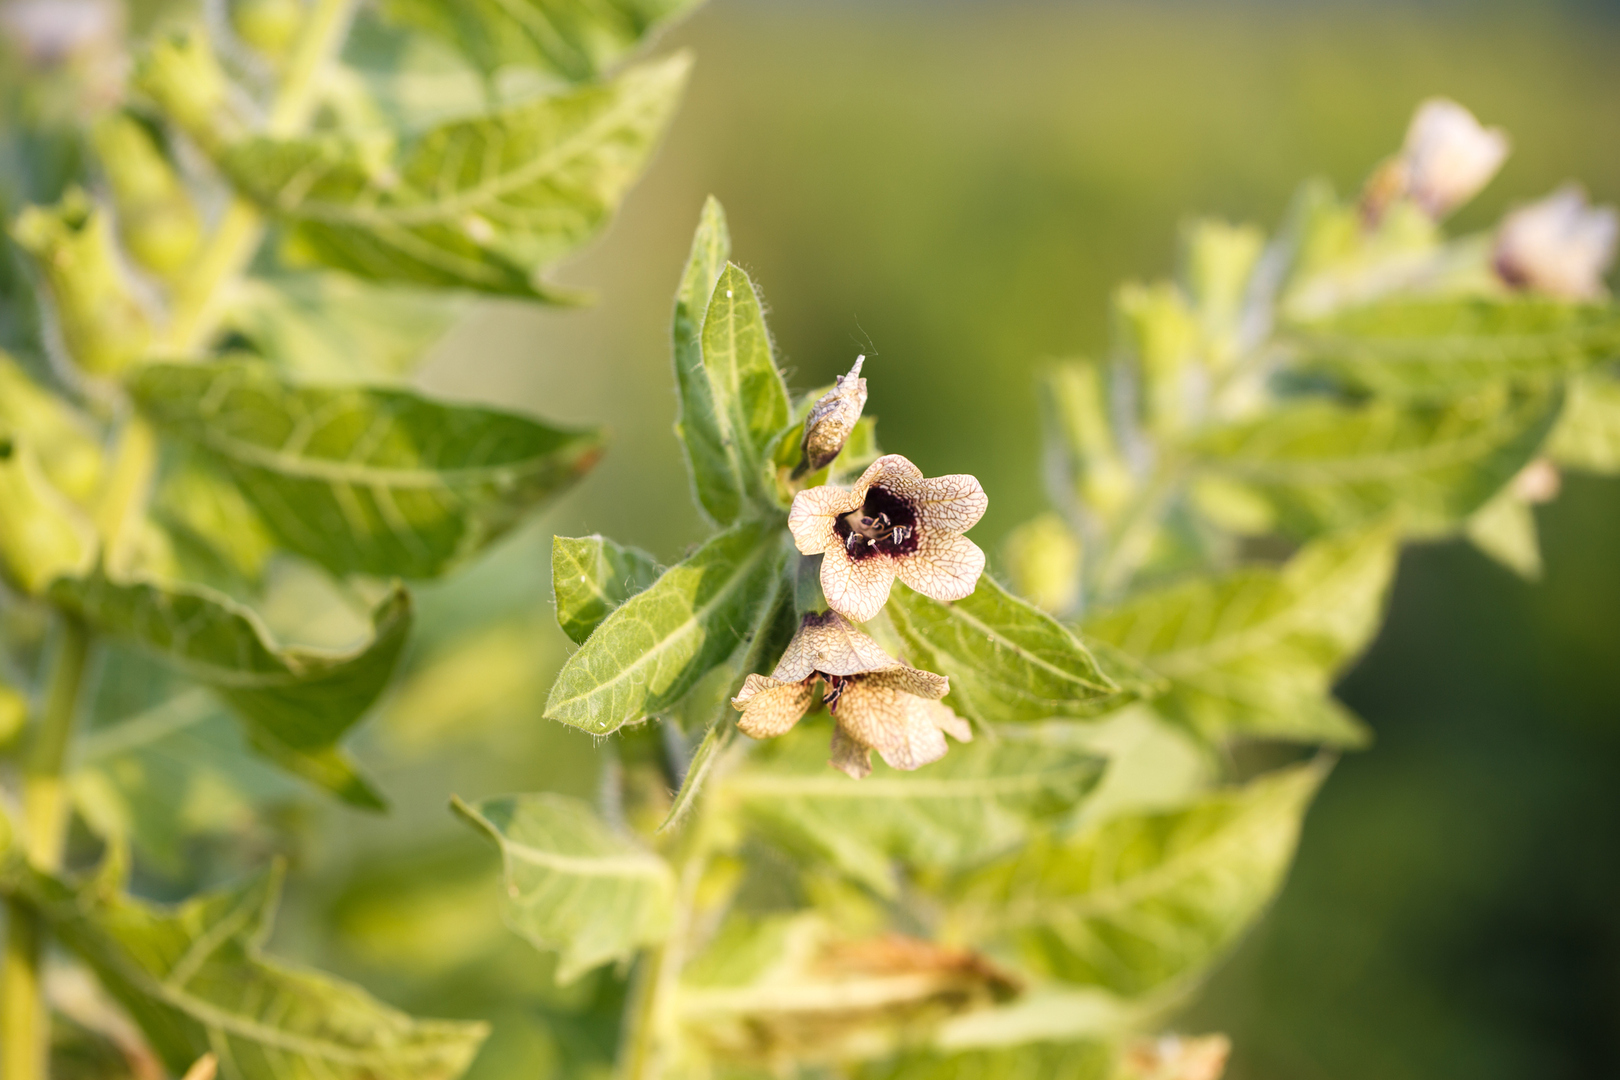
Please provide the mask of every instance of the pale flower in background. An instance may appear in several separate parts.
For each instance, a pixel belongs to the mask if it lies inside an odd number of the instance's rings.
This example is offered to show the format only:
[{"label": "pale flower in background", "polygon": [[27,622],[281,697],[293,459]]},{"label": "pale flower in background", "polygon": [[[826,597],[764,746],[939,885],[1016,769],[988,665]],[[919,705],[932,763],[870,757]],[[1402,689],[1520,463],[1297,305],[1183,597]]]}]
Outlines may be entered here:
[{"label": "pale flower in background", "polygon": [[1442,218],[1472,198],[1493,178],[1509,154],[1510,142],[1501,128],[1485,128],[1466,108],[1448,99],[1434,98],[1422,103],[1411,121],[1400,154],[1376,170],[1363,193],[1363,211],[1376,223],[1390,203],[1401,197],[1409,198],[1434,219]]},{"label": "pale flower in background", "polygon": [[756,740],[782,735],[793,727],[810,708],[817,679],[827,684],[824,702],[835,719],[831,764],[858,780],[870,773],[870,751],[875,750],[893,769],[912,770],[942,758],[947,750],[944,731],[961,741],[971,741],[971,727],[938,700],[948,692],[948,680],[943,676],[909,667],[885,653],[878,644],[836,612],[805,614],[799,629],[770,677],[751,673],[731,704],[743,714],[737,727]]},{"label": "pale flower in background", "polygon": [[977,479],[965,473],[927,479],[917,467],[901,455],[887,455],[872,463],[850,491],[826,485],[799,492],[793,500],[788,523],[799,551],[807,555],[824,554],[819,580],[830,607],[858,623],[870,620],[882,609],[896,576],[915,591],[945,602],[970,596],[985,565],[985,553],[961,534],[978,522],[988,507],[987,497]]},{"label": "pale flower in background", "polygon": [[1512,287],[1568,299],[1595,299],[1606,294],[1603,280],[1614,259],[1620,224],[1614,207],[1590,207],[1583,189],[1577,184],[1566,184],[1545,198],[1509,213],[1498,230],[1493,263],[1500,278]]}]

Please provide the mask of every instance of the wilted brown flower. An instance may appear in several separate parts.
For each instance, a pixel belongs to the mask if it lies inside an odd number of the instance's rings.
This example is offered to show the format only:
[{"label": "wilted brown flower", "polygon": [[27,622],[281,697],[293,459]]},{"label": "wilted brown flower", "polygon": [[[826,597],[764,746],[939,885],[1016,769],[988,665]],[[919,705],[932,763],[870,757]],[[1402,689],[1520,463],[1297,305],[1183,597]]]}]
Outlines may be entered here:
[{"label": "wilted brown flower", "polygon": [[1567,184],[1543,199],[1513,211],[1504,220],[1497,237],[1494,253],[1494,267],[1504,282],[1513,287],[1575,300],[1596,299],[1605,294],[1603,279],[1613,261],[1620,222],[1613,207],[1589,207],[1584,190],[1577,184]]},{"label": "wilted brown flower", "polygon": [[738,728],[755,739],[776,737],[790,730],[809,709],[818,679],[827,685],[823,701],[837,723],[833,738],[831,764],[858,780],[870,773],[870,751],[875,749],[890,767],[909,771],[942,758],[948,748],[942,731],[962,741],[971,741],[971,727],[938,700],[949,691],[946,677],[906,666],[884,652],[879,645],[835,611],[808,614],[770,677],[751,673],[731,704],[743,714]]},{"label": "wilted brown flower", "polygon": [[807,555],[824,554],[819,578],[829,606],[855,622],[867,622],[883,608],[896,575],[914,590],[941,601],[957,600],[972,594],[986,561],[983,551],[961,535],[981,518],[987,508],[987,497],[977,479],[965,473],[927,479],[915,465],[901,455],[887,455],[872,463],[850,491],[825,485],[797,493],[789,514],[789,526],[799,551]]},{"label": "wilted brown flower", "polygon": [[1408,197],[1434,219],[1442,218],[1477,194],[1499,170],[1509,151],[1508,135],[1499,128],[1484,128],[1465,107],[1447,99],[1433,98],[1422,103],[1410,123],[1400,155],[1382,165],[1371,177],[1363,194],[1363,211],[1375,222],[1394,199]]},{"label": "wilted brown flower", "polygon": [[795,477],[820,470],[836,458],[859,420],[868,396],[866,380],[859,375],[866,357],[858,356],[849,374],[836,377],[835,388],[824,395],[812,406],[805,420],[801,462],[794,472]]}]

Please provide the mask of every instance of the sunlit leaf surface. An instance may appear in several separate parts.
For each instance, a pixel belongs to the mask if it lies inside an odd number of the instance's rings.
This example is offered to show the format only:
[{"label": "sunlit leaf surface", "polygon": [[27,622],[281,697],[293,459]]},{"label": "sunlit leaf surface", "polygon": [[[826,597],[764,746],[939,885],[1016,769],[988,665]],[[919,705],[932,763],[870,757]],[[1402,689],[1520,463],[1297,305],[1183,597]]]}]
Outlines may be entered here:
[{"label": "sunlit leaf surface", "polygon": [[552,537],[552,586],[559,625],[576,644],[583,644],[603,619],[627,599],[649,586],[659,577],[661,570],[651,556],[637,549],[624,546],[598,535],[582,538]]}]

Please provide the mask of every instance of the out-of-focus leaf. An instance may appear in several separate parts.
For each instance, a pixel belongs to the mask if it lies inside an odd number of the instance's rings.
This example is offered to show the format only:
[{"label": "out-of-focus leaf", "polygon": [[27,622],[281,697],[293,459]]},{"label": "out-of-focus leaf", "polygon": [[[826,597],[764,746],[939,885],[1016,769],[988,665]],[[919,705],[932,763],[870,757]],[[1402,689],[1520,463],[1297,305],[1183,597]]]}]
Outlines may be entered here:
[{"label": "out-of-focus leaf", "polygon": [[1012,997],[1020,988],[1017,981],[977,954],[897,934],[856,939],[837,933],[830,921],[814,914],[762,918],[732,917],[687,969],[677,999],[680,1023],[689,1040],[720,1060],[763,1066],[788,1059],[802,1065],[842,1062],[892,1051],[943,1021]]},{"label": "out-of-focus leaf", "polygon": [[[701,332],[701,357],[708,384],[714,426],[726,459],[726,481],[736,486],[738,511],[751,500],[771,506],[775,487],[771,480],[771,444],[790,422],[791,408],[783,379],[775,364],[759,298],[747,274],[735,265],[727,262],[713,288]],[[722,522],[732,519],[715,515]]]},{"label": "out-of-focus leaf", "polygon": [[258,513],[238,489],[210,466],[200,452],[188,451],[166,469],[153,495],[149,512],[183,543],[197,544],[225,567],[228,573],[247,583],[258,583],[274,550],[274,540]]},{"label": "out-of-focus leaf", "polygon": [[98,547],[97,535],[91,521],[50,484],[29,442],[0,428],[0,575],[28,593],[41,593],[59,576],[82,576],[92,569]]},{"label": "out-of-focus leaf", "polygon": [[104,456],[100,444],[87,418],[33,381],[14,360],[0,352],[0,438],[9,433],[27,442],[51,485],[79,506],[89,509],[103,478]]},{"label": "out-of-focus leaf", "polygon": [[13,239],[33,256],[49,288],[64,343],[77,365],[93,375],[112,375],[127,367],[144,353],[151,336],[150,326],[117,259],[108,216],[79,189],[72,189],[56,207],[29,206],[12,225]]},{"label": "out-of-focus leaf", "polygon": [[1170,680],[1170,691],[1155,701],[1155,708],[1212,740],[1246,736],[1348,745],[1365,743],[1366,733],[1358,721],[1329,697],[1332,681],[1344,664],[1367,644],[1377,627],[1394,566],[1394,531],[1386,526],[1316,541],[1296,554],[1285,567],[1248,567],[1217,577],[1201,577],[1135,595],[1117,607],[1097,613],[1085,622],[1086,634],[1119,647]]},{"label": "out-of-focus leaf", "polygon": [[160,428],[202,450],[232,477],[282,544],[339,574],[354,572],[420,578],[441,574],[504,534],[527,513],[581,476],[601,454],[598,434],[553,428],[530,419],[486,409],[436,403],[402,390],[293,386],[264,365],[235,361],[198,365],[153,365],[143,369],[131,384],[139,404]]},{"label": "out-of-focus leaf", "polygon": [[705,368],[702,338],[704,323],[717,282],[728,265],[730,242],[724,211],[712,195],[705,203],[688,260],[676,295],[672,329],[672,343],[678,402],[675,429],[688,464],[698,502],[713,520],[727,524],[737,519],[743,505],[742,480],[733,469],[715,395]]},{"label": "out-of-focus leaf", "polygon": [[377,1001],[356,986],[264,957],[259,950],[269,931],[281,876],[277,870],[225,891],[198,896],[175,908],[160,908],[120,894],[109,894],[101,882],[77,888],[28,869],[12,858],[0,873],[0,888],[42,913],[56,937],[93,967],[101,983],[125,1008],[169,1070],[178,1075],[205,1053],[217,1053],[225,1080],[372,1080],[383,1076],[405,1080],[453,1080],[465,1070],[488,1031],[482,1023],[416,1020]]},{"label": "out-of-focus leaf", "polygon": [[1007,539],[1004,550],[1011,578],[1018,593],[1049,614],[1060,614],[1075,606],[1079,599],[1082,549],[1073,529],[1057,514],[1045,513],[1018,526]]},{"label": "out-of-focus leaf", "polygon": [[583,644],[595,629],[613,610],[658,579],[662,570],[650,555],[637,549],[623,546],[599,535],[581,538],[554,537],[552,549],[552,578],[554,601],[559,625],[575,644]]},{"label": "out-of-focus leaf", "polygon": [[631,957],[638,948],[661,942],[671,931],[676,882],[673,871],[662,858],[609,829],[583,801],[560,795],[545,793],[493,798],[470,805],[458,799],[452,805],[468,821],[485,832],[499,846],[504,861],[502,912],[509,926],[540,949],[560,951],[557,981],[565,983],[602,964]]},{"label": "out-of-focus leaf", "polygon": [[1114,1076],[1115,1054],[1105,1041],[1069,1043],[1038,1042],[992,1049],[979,1049],[955,1053],[939,1051],[917,1051],[889,1061],[864,1067],[857,1075],[860,1080],[1022,1080],[1038,1077],[1042,1080],[1109,1080]]},{"label": "out-of-focus leaf", "polygon": [[982,724],[1031,721],[1057,717],[1086,717],[1113,709],[1134,696],[1103,671],[1077,636],[1049,615],[1005,590],[988,575],[983,575],[969,598],[945,604],[908,589],[895,589],[887,609],[916,666],[948,676],[952,682],[947,704]]},{"label": "out-of-focus leaf", "polygon": [[[1512,388],[1498,384],[1441,406],[1422,406],[1380,400],[1353,407],[1319,400],[1290,405],[1260,419],[1215,431],[1201,445],[1200,483],[1214,482],[1227,500],[1235,494],[1251,500],[1256,514],[1250,520],[1222,522],[1236,528],[1267,527],[1301,538],[1360,525],[1401,506],[1407,532],[1421,536],[1443,534],[1490,499],[1533,456],[1557,416],[1564,397],[1558,388]],[[1208,511],[1218,504],[1203,498],[1199,504]]]},{"label": "out-of-focus leaf", "polygon": [[1451,397],[1500,380],[1556,379],[1575,374],[1598,361],[1620,356],[1620,309],[1608,304],[1573,304],[1542,296],[1393,299],[1349,310],[1321,322],[1309,324],[1295,333],[1293,344],[1304,368],[1324,371],[1355,386],[1384,396]]},{"label": "out-of-focus leaf", "polygon": [[617,608],[567,662],[554,684],[546,708],[546,717],[602,735],[669,707],[735,649],[747,631],[771,577],[780,573],[783,551],[777,522],[744,522],[711,539],[687,559],[665,571],[658,581]]},{"label": "out-of-focus leaf", "polygon": [[[7,682],[4,676],[0,674],[0,750],[9,747],[25,727],[29,709],[28,699],[21,691]],[[4,843],[0,841],[0,850],[4,849]]]},{"label": "out-of-focus leaf", "polygon": [[574,82],[595,78],[639,46],[667,22],[695,6],[700,0],[385,0],[387,15],[450,40],[484,72],[492,74],[510,66],[535,67]]},{"label": "out-of-focus leaf", "polygon": [[250,343],[254,352],[282,369],[313,381],[370,381],[403,377],[469,307],[457,294],[426,290],[380,287],[359,279],[335,273],[301,273],[249,278],[242,282],[225,317],[226,325]]},{"label": "out-of-focus leaf", "polygon": [[952,935],[981,947],[1002,946],[1013,950],[1029,970],[1063,982],[1095,986],[1133,997],[1196,976],[1234,943],[1278,890],[1293,852],[1305,809],[1325,775],[1325,768],[1312,764],[1271,772],[1242,788],[1212,792],[1181,811],[1112,817],[1066,837],[1039,837],[1025,849],[965,874],[951,889],[957,903],[950,918]]},{"label": "out-of-focus leaf", "polygon": [[980,741],[952,747],[943,759],[913,773],[879,766],[870,777],[857,782],[827,767],[826,728],[802,722],[794,732],[777,740],[722,782],[715,795],[782,840],[813,852],[886,895],[894,892],[893,858],[930,872],[964,866],[1016,845],[1028,836],[1031,822],[1069,810],[1095,787],[1103,771],[1103,759],[1081,748],[1020,740]]},{"label": "out-of-focus leaf", "polygon": [[253,746],[281,766],[362,807],[382,808],[382,799],[354,769],[337,745],[386,687],[412,622],[409,595],[399,587],[373,612],[373,639],[350,653],[274,647],[257,616],[223,597],[141,583],[119,584],[100,576],[84,580],[58,580],[49,592],[50,599],[110,635],[123,639],[218,693],[245,720]]},{"label": "out-of-focus leaf", "polygon": [[1500,493],[1469,517],[1464,527],[1464,534],[1471,543],[1486,555],[1526,580],[1540,580],[1543,568],[1535,517],[1531,505],[1509,488]]},{"label": "out-of-focus leaf", "polygon": [[222,164],[239,189],[289,226],[303,246],[327,264],[368,278],[546,299],[560,298],[539,281],[540,268],[577,248],[600,229],[644,166],[676,105],[690,65],[685,55],[633,67],[614,80],[438,126],[395,151],[334,136],[287,140],[260,137],[237,142],[222,155]]},{"label": "out-of-focus leaf", "polygon": [[1609,373],[1595,372],[1570,380],[1567,403],[1548,441],[1547,454],[1559,465],[1606,475],[1620,474],[1620,380]]}]

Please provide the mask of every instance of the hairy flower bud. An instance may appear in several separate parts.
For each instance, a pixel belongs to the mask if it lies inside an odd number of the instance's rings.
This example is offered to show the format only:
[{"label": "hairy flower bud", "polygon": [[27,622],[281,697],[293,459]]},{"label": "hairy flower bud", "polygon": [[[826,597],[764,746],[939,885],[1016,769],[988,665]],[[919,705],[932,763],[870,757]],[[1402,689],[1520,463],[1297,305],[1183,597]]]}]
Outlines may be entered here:
[{"label": "hairy flower bud", "polygon": [[837,457],[861,416],[868,394],[866,380],[860,376],[865,357],[860,355],[848,374],[837,377],[835,387],[814,404],[805,420],[801,462],[794,472],[795,477],[824,468]]},{"label": "hairy flower bud", "polygon": [[1499,229],[1494,252],[1494,267],[1501,280],[1513,287],[1569,299],[1593,299],[1604,295],[1603,279],[1614,259],[1620,222],[1613,207],[1590,207],[1581,187],[1569,183],[1541,200],[1515,210],[1506,217]]}]

